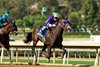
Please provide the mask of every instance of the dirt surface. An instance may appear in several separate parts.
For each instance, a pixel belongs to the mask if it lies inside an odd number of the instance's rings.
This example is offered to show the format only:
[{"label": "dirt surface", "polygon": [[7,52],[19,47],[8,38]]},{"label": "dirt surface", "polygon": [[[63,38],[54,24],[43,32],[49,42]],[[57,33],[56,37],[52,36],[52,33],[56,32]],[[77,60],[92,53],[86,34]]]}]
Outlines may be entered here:
[{"label": "dirt surface", "polygon": [[74,67],[72,66],[60,65],[38,65],[32,64],[34,65],[22,64],[15,64],[13,65],[4,64],[0,65],[0,67]]},{"label": "dirt surface", "polygon": [[29,64],[0,64],[0,67],[91,67],[88,65],[66,65],[54,64],[31,64],[33,65]]}]

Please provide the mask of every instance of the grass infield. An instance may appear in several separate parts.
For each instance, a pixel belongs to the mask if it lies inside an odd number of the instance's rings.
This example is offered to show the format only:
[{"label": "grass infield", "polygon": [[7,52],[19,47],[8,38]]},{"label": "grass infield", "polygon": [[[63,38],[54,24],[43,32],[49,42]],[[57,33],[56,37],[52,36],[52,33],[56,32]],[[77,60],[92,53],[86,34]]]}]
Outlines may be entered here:
[{"label": "grass infield", "polygon": [[[74,60],[70,60],[69,59],[68,64],[84,64],[93,65],[94,63],[94,61],[84,61]],[[18,59],[18,62],[21,63],[32,63],[34,61],[31,59]],[[56,60],[55,64],[63,64],[63,61],[61,60]],[[39,63],[49,63],[45,60],[39,60]],[[4,57],[3,62],[9,62],[9,59],[5,58]],[[16,62],[16,60],[14,59],[11,60],[14,62]],[[53,60],[51,60],[50,63],[53,63]],[[67,62],[66,63],[67,65]]]}]

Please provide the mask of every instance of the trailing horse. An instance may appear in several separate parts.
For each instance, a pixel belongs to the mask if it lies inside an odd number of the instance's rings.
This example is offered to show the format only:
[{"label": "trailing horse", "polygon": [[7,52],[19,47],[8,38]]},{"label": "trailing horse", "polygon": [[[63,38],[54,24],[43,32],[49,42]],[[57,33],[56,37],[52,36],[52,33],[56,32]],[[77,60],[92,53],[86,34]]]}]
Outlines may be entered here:
[{"label": "trailing horse", "polygon": [[41,36],[37,35],[40,28],[40,27],[35,28],[33,31],[33,32],[28,33],[25,40],[23,41],[26,43],[33,41],[33,44],[32,51],[35,55],[35,49],[36,45],[39,40],[44,43],[43,51],[44,50],[47,48],[47,54],[48,62],[50,62],[51,48],[59,48],[63,50],[65,55],[66,51],[62,44],[63,38],[62,34],[63,36],[63,30],[66,29],[71,29],[70,24],[69,22],[61,22],[59,23],[58,24],[56,28],[51,30],[46,33],[46,38],[45,36],[46,41],[44,41],[44,40]]},{"label": "trailing horse", "polygon": [[10,46],[9,42],[10,38],[9,37],[9,33],[11,32],[15,33],[16,36],[18,34],[17,30],[18,32],[17,27],[18,26],[16,26],[14,21],[10,21],[9,23],[8,21],[8,25],[7,23],[5,27],[0,29],[0,46],[5,48],[9,54],[10,58],[10,62],[12,62],[10,50],[9,51]]}]

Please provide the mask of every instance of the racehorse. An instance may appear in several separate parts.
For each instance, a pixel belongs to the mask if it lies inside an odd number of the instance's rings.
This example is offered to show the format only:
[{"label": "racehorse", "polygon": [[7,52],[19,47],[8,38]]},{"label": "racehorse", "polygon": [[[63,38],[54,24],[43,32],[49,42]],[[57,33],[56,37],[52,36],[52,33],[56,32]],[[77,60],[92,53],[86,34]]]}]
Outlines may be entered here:
[{"label": "racehorse", "polygon": [[9,49],[10,47],[9,41],[10,41],[9,33],[12,32],[16,35],[18,34],[18,30],[16,24],[14,23],[16,22],[11,20],[8,22],[7,23],[5,26],[6,27],[1,28],[0,31],[0,46],[5,48],[7,51],[10,57],[10,63],[12,63],[11,54]]},{"label": "racehorse", "polygon": [[46,41],[44,41],[44,40],[41,36],[37,35],[40,28],[40,27],[35,28],[33,31],[34,32],[27,33],[26,39],[23,41],[26,43],[33,41],[33,44],[32,51],[35,55],[35,49],[36,45],[39,40],[44,43],[43,51],[44,50],[47,48],[47,56],[48,62],[50,62],[51,48],[59,48],[63,50],[64,52],[63,56],[66,52],[66,49],[64,48],[62,44],[63,39],[63,35],[62,37],[64,29],[71,29],[71,26],[69,22],[61,22],[59,23],[57,24],[59,25],[55,26],[57,27],[51,30],[46,33],[46,38],[45,36]]}]

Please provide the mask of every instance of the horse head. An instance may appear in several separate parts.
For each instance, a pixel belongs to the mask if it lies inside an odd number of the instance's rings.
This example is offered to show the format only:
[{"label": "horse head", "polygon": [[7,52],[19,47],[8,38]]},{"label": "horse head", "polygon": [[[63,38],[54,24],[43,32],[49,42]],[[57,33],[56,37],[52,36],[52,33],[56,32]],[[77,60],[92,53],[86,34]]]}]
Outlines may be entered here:
[{"label": "horse head", "polygon": [[15,22],[16,21],[9,20],[9,22],[7,22],[7,23],[3,29],[5,34],[9,34],[7,33],[12,32],[16,35],[18,34],[18,30],[16,25]]},{"label": "horse head", "polygon": [[16,24],[14,23],[16,22],[12,20],[8,23],[11,25],[10,30],[12,32],[16,35],[18,34],[18,30]]},{"label": "horse head", "polygon": [[65,29],[72,30],[70,22],[66,19],[63,19],[60,25],[63,29]]}]

